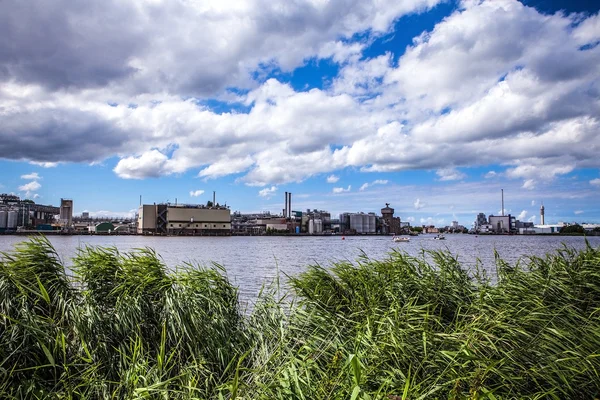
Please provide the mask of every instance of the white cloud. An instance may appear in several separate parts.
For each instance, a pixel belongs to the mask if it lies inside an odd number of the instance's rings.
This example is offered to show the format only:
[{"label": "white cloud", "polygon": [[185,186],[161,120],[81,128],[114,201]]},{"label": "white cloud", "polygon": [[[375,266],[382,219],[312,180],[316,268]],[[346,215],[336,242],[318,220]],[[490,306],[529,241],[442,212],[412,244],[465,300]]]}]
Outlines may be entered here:
[{"label": "white cloud", "polygon": [[411,223],[415,221],[415,218],[411,216],[410,217],[406,217],[404,220],[407,222],[410,222]]},{"label": "white cloud", "polygon": [[33,173],[22,175],[21,174],[21,179],[30,180],[37,180],[41,179],[37,172],[33,172]]},{"label": "white cloud", "polygon": [[41,183],[40,185],[38,181],[33,181],[26,184],[22,185],[17,188],[19,189],[17,190],[26,192],[26,196],[28,197],[32,195],[32,193],[38,191],[41,187]]},{"label": "white cloud", "polygon": [[528,219],[528,222],[531,222],[535,224],[536,222],[536,217],[537,216],[533,215]]},{"label": "white cloud", "polygon": [[582,210],[576,210],[575,209],[574,214],[579,215],[585,212]]},{"label": "white cloud", "polygon": [[40,195],[36,193],[31,197],[34,199],[34,200],[40,198]]},{"label": "white cloud", "polygon": [[258,193],[260,197],[263,197],[269,199],[274,195],[275,195],[278,189],[276,186],[272,186],[269,188],[265,188],[259,191]]},{"label": "white cloud", "polygon": [[136,209],[132,209],[128,211],[114,211],[104,210],[92,211],[88,211],[91,218],[134,218],[138,210]]},{"label": "white cloud", "polygon": [[349,192],[351,189],[351,185],[347,185],[349,186],[345,189],[342,187],[336,187],[332,189],[333,193],[340,193]]},{"label": "white cloud", "polygon": [[168,157],[157,150],[151,150],[138,157],[128,157],[120,160],[114,169],[114,172],[120,177],[126,179],[142,179],[148,177],[157,177],[165,172],[165,167]]},{"label": "white cloud", "polygon": [[495,171],[491,170],[489,171],[483,176],[487,179],[493,178],[497,176],[498,175]]},{"label": "white cloud", "polygon": [[39,166],[43,168],[53,168],[55,167],[60,163],[56,162],[39,162],[33,161],[29,164]]},{"label": "white cloud", "polygon": [[326,179],[327,183],[335,183],[339,181],[339,177],[335,175],[331,174],[333,175],[329,175]]},{"label": "white cloud", "polygon": [[531,200],[531,206],[535,206],[536,203],[535,200]]},{"label": "white cloud", "polygon": [[369,187],[376,185],[386,185],[388,182],[388,180],[384,180],[378,179],[380,180],[376,180],[370,183],[364,183],[359,189],[359,191],[363,191]]},{"label": "white cloud", "polygon": [[427,205],[423,202],[422,203],[418,197],[414,203],[414,208],[418,210],[419,209],[421,209]]},{"label": "white cloud", "polygon": [[440,182],[441,181],[451,181],[464,179],[467,175],[459,171],[455,168],[442,168],[444,169],[439,169],[435,172],[439,177]]},{"label": "white cloud", "polygon": [[600,178],[595,178],[597,179],[590,180],[589,183],[594,186],[600,187]]},{"label": "white cloud", "polygon": [[522,210],[520,214],[517,216],[517,220],[523,221],[524,220],[527,218],[528,212],[526,210]]},{"label": "white cloud", "polygon": [[528,179],[526,180],[525,180],[522,186],[522,188],[529,190],[531,190],[535,189],[535,180],[533,179]]},{"label": "white cloud", "polygon": [[203,190],[193,190],[189,192],[190,197],[198,197],[202,195],[205,191]]}]

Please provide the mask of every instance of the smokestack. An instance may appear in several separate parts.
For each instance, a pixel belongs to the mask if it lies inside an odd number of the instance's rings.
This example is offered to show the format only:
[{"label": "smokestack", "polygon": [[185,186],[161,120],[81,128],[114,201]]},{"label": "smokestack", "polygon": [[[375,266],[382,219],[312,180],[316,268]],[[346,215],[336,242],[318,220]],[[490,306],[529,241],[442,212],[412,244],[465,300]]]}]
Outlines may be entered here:
[{"label": "smokestack", "polygon": [[142,204],[142,195],[140,195],[140,207]]},{"label": "smokestack", "polygon": [[289,204],[288,213],[288,217],[291,218],[292,208],[292,194],[290,191],[289,196]]},{"label": "smokestack", "polygon": [[502,209],[501,211],[503,217],[504,215],[504,202],[503,189],[501,189],[502,205]]},{"label": "smokestack", "polygon": [[286,190],[285,195],[284,212],[283,218],[287,218],[288,210],[288,193]]},{"label": "smokestack", "polygon": [[213,191],[213,207],[217,206],[216,205],[216,193],[217,192]]},{"label": "smokestack", "polygon": [[544,213],[545,215],[545,209],[542,202],[541,208],[540,209],[541,225],[545,225],[545,218]]}]

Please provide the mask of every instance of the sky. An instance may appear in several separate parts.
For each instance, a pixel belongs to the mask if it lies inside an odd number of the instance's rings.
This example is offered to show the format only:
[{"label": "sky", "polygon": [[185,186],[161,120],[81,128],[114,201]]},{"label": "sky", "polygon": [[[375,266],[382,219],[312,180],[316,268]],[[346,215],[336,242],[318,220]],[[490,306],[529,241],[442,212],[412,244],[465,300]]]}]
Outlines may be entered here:
[{"label": "sky", "polygon": [[140,203],[207,203],[216,191],[217,202],[239,212],[282,211],[285,191],[292,192],[293,210],[324,209],[335,215],[341,212],[377,212],[389,202],[404,222],[444,226],[455,220],[469,227],[478,213],[500,214],[503,188],[506,211],[524,221],[539,223],[539,206],[545,204],[546,223],[573,222],[600,223],[600,5],[597,1],[437,0],[201,0],[56,0],[0,1],[0,192],[13,193],[40,203],[58,205],[61,198],[73,198],[75,215],[85,211],[96,216],[130,216]]}]

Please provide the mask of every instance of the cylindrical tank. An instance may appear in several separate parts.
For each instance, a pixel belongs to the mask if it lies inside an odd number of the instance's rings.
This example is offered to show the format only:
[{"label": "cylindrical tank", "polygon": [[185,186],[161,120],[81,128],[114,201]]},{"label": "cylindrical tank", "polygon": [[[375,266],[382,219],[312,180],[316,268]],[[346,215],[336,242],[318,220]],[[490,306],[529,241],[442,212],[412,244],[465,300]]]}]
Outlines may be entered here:
[{"label": "cylindrical tank", "polygon": [[8,215],[7,211],[2,210],[1,212],[0,210],[0,229],[5,229],[7,226],[7,219]]},{"label": "cylindrical tank", "polygon": [[315,233],[319,233],[319,234],[323,232],[322,224],[322,220],[318,219],[319,220],[315,220]]},{"label": "cylindrical tank", "polygon": [[16,229],[17,225],[18,216],[18,212],[16,211],[8,211],[7,216],[7,229]]},{"label": "cylindrical tank", "polygon": [[371,233],[376,233],[376,216],[371,214],[369,214],[368,217],[368,222],[369,228],[368,232]]},{"label": "cylindrical tank", "polygon": [[309,234],[314,234],[314,220],[312,219],[310,220],[309,221],[308,228]]},{"label": "cylindrical tank", "polygon": [[354,229],[357,233],[362,233],[362,216],[359,214],[352,214],[354,215],[350,215],[350,229]]}]

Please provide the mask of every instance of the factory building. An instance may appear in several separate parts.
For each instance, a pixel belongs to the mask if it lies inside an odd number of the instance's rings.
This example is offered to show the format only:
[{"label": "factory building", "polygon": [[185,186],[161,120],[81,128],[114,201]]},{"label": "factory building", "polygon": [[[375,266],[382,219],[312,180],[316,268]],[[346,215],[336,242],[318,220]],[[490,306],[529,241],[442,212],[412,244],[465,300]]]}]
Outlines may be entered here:
[{"label": "factory building", "polygon": [[54,221],[55,215],[59,215],[59,208],[53,206],[37,204],[31,200],[21,200],[18,196],[10,194],[0,194],[0,232],[9,232],[14,231],[21,227],[37,229],[40,226],[51,225]]},{"label": "factory building", "polygon": [[228,208],[219,206],[213,207],[208,207],[201,205],[186,205],[158,204],[156,205],[143,205],[139,207],[138,214],[138,226],[137,230],[138,234],[179,235],[231,235],[231,214]]},{"label": "factory building", "polygon": [[71,227],[73,218],[73,199],[61,199],[60,208],[60,224],[67,227]]},{"label": "factory building", "polygon": [[342,213],[340,216],[340,230],[344,233],[353,234],[351,233],[362,234],[375,234],[377,231],[377,216],[373,213]]}]

